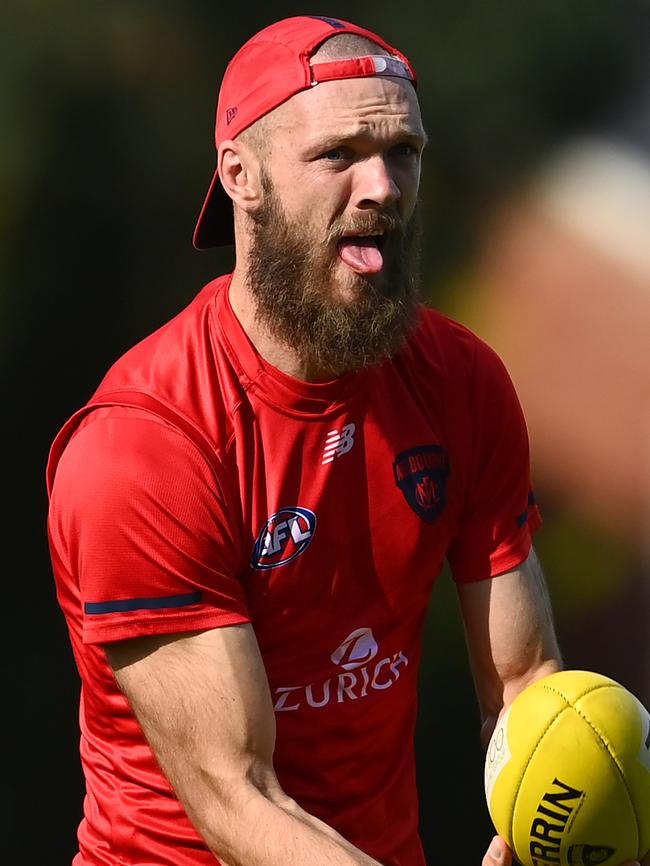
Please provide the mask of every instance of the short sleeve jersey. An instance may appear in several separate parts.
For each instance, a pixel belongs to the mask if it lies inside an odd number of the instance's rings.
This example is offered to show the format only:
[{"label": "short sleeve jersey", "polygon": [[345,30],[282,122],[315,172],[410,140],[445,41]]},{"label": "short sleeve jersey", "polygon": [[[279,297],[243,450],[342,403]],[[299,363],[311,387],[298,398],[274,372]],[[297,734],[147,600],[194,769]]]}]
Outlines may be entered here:
[{"label": "short sleeve jersey", "polygon": [[107,665],[102,644],[133,637],[253,623],[268,676],[277,721],[276,770],[283,788],[303,806],[386,866],[422,866],[413,745],[421,632],[431,588],[447,558],[456,582],[482,581],[511,570],[525,559],[540,518],[531,493],[527,434],[520,406],[508,375],[495,352],[464,327],[425,307],[405,349],[381,364],[323,383],[305,383],[282,373],[259,357],[228,302],[228,276],[211,282],[184,311],[121,358],[108,373],[92,400],[69,421],[51,448],[49,538],[59,601],[66,618],[81,679],[81,754],[87,790],[76,865],[137,863],[195,866],[215,862],[176,801]]}]

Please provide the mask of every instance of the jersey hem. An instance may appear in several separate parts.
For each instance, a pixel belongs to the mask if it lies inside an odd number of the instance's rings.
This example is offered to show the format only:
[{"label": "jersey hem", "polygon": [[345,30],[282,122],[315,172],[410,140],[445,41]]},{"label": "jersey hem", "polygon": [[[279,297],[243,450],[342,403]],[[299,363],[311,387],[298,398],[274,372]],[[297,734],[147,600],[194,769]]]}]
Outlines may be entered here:
[{"label": "jersey hem", "polygon": [[[243,613],[205,611],[191,614],[169,616],[169,613],[157,618],[145,617],[131,617],[126,620],[97,623],[84,622],[82,634],[83,644],[98,644],[131,638],[159,634],[176,633],[181,625],[183,631],[196,631],[208,628],[215,628],[251,622],[251,618]],[[104,616],[114,616],[109,614]]]},{"label": "jersey hem", "polygon": [[453,578],[456,583],[461,584],[478,582],[496,577],[514,569],[526,560],[532,548],[532,533],[538,529],[543,523],[538,511],[524,528],[519,536],[510,541],[502,543],[499,548],[490,558],[490,564],[489,571],[486,571],[485,566],[472,568],[471,565],[463,567],[462,571],[453,572]]}]

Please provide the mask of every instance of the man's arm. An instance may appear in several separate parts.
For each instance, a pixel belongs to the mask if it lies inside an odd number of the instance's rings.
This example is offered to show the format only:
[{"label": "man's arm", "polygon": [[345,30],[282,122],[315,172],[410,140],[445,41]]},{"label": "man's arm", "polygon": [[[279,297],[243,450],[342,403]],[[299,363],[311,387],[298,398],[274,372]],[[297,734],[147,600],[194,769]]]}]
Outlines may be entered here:
[{"label": "man's arm", "polygon": [[274,771],[275,720],[266,674],[252,627],[246,624],[181,635],[145,637],[104,645],[118,684],[126,696],[161,767],[198,832],[215,855],[227,866],[377,866],[377,862],[357,849],[328,826],[306,812],[281,789]]},{"label": "man's arm", "polygon": [[562,668],[562,662],[554,628],[550,601],[543,572],[535,552],[531,549],[528,558],[514,570],[489,580],[459,585],[458,589],[470,660],[482,717],[482,740],[486,746],[500,714],[528,684]]},{"label": "man's arm", "polygon": [[[515,570],[488,580],[459,585],[458,589],[470,660],[482,718],[481,739],[486,747],[500,714],[526,686],[536,680],[561,668],[562,662],[554,628],[550,601],[542,568],[532,547],[528,558]],[[503,838],[495,837],[483,859],[482,866],[511,866],[512,855]]]}]

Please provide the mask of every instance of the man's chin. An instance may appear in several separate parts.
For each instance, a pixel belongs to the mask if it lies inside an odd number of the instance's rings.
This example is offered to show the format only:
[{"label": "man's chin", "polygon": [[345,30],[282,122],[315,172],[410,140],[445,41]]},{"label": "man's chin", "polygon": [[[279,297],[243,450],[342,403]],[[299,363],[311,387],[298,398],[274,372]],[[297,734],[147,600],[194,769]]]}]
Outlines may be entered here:
[{"label": "man's chin", "polygon": [[361,273],[338,258],[338,263],[333,272],[332,287],[332,298],[344,303],[353,303],[366,295],[369,289],[381,292],[388,283],[386,266],[376,273]]}]

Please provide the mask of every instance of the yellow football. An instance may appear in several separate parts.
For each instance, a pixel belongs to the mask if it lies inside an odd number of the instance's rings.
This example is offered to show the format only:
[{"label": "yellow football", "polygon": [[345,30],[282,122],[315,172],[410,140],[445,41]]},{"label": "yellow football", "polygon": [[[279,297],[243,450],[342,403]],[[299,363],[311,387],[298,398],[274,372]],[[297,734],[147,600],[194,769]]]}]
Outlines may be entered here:
[{"label": "yellow football", "polygon": [[650,713],[633,694],[614,680],[590,671],[567,670],[542,678],[520,693],[499,721],[489,743],[485,766],[485,786],[488,808],[497,832],[507,841],[519,861],[526,866],[618,866],[626,860],[642,858],[650,849]]}]

